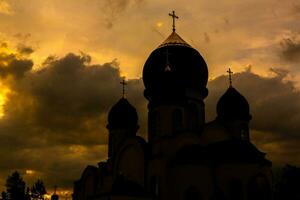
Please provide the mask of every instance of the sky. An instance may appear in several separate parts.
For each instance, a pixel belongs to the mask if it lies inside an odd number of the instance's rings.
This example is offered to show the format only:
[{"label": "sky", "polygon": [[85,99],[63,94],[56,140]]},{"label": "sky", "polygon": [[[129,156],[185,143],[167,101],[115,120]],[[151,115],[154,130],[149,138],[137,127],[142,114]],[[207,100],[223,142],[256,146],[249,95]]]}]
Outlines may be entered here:
[{"label": "sky", "polygon": [[207,63],[209,71],[209,95],[205,101],[207,121],[214,120],[217,100],[226,91],[228,80],[225,73],[230,66],[233,72],[233,85],[248,99],[253,119],[250,124],[252,141],[272,160],[274,165],[283,165],[287,163],[299,166],[300,116],[300,2],[295,0],[210,0],[176,0],[75,0],[0,0],[0,174],[0,189],[3,191],[6,177],[15,170],[19,170],[29,185],[38,178],[44,179],[49,191],[57,184],[61,191],[71,193],[73,181],[79,178],[82,171],[88,165],[96,165],[100,161],[106,159],[108,134],[106,129],[107,113],[111,107],[121,96],[120,78],[125,75],[128,81],[127,98],[138,109],[140,126],[139,135],[146,137],[146,109],[147,103],[143,95],[144,86],[141,77],[143,65],[150,53],[171,33],[172,21],[168,14],[174,9],[179,17],[176,23],[177,33],[187,42],[201,53]]}]

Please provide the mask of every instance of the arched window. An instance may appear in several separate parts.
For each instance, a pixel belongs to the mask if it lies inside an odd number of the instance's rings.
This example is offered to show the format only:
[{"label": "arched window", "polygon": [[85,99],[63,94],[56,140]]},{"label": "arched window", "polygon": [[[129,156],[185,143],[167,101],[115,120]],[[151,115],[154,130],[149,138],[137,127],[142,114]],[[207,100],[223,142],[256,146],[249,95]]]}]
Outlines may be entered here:
[{"label": "arched window", "polygon": [[267,179],[264,175],[258,175],[250,180],[248,184],[248,189],[247,193],[248,197],[248,200],[270,200],[271,198],[271,190],[270,185]]},{"label": "arched window", "polygon": [[191,186],[191,187],[188,188],[185,192],[184,196],[184,200],[202,200],[201,194],[198,191],[196,187]]},{"label": "arched window", "polygon": [[190,130],[198,130],[200,121],[199,116],[199,112],[198,108],[195,103],[190,103],[188,106],[187,111],[189,112],[187,112],[188,114],[187,118],[188,126]]},{"label": "arched window", "polygon": [[241,181],[237,179],[233,179],[229,184],[230,199],[233,200],[242,200],[243,198],[243,186]]},{"label": "arched window", "polygon": [[175,109],[172,113],[172,125],[173,129],[175,132],[181,129],[183,125],[183,118],[182,111],[179,109]]}]

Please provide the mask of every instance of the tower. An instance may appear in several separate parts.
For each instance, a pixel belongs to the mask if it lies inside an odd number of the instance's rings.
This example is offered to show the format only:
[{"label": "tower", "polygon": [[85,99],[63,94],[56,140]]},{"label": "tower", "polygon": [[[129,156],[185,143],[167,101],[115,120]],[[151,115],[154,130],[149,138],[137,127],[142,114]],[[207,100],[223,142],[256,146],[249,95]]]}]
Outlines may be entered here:
[{"label": "tower", "polygon": [[222,95],[217,104],[217,120],[222,123],[234,139],[240,139],[244,140],[249,141],[249,122],[251,119],[249,104],[245,97],[238,92],[232,85],[232,78],[231,76],[232,72],[229,67],[228,74],[229,72],[229,87],[226,92]]},{"label": "tower", "polygon": [[113,158],[123,140],[129,137],[133,137],[136,136],[137,130],[139,129],[138,122],[138,116],[136,110],[129,102],[125,97],[125,87],[126,83],[124,79],[121,83],[123,86],[123,95],[121,99],[113,106],[109,112],[108,117],[108,123],[107,128],[109,132],[109,147],[108,154],[109,158],[113,160],[112,158]]},{"label": "tower", "polygon": [[168,38],[156,49],[151,53],[146,62],[143,69],[143,79],[145,87],[144,95],[148,101],[148,138],[150,143],[160,138],[171,137],[183,133],[190,133],[199,134],[205,122],[204,103],[203,101],[209,92],[206,87],[208,76],[208,71],[206,63],[198,51],[193,48],[187,43],[176,33],[175,22],[178,18],[174,11],[170,15],[173,19],[173,25],[172,32]]}]

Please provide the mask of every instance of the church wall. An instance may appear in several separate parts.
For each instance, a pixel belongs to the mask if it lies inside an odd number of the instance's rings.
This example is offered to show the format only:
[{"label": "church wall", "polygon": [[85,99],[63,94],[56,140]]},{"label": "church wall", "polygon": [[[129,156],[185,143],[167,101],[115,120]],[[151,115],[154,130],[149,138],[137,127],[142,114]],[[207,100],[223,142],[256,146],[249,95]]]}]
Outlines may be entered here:
[{"label": "church wall", "polygon": [[200,134],[202,128],[205,120],[204,105],[202,101],[199,102],[190,100],[184,103],[176,105],[176,104],[172,105],[168,104],[169,105],[159,105],[150,107],[148,115],[149,121],[148,120],[149,140],[151,142],[157,138],[173,136],[179,134],[183,134],[187,132],[192,132]]},{"label": "church wall", "polygon": [[204,127],[204,129],[200,136],[200,144],[205,145],[222,141],[232,138],[230,137],[230,133],[228,133],[224,126],[216,121],[214,121],[209,123]]},{"label": "church wall", "polygon": [[172,156],[176,154],[176,152],[184,146],[189,145],[198,144],[200,143],[200,139],[198,135],[194,133],[188,132],[184,132],[184,133],[176,135],[176,136],[168,138],[162,138],[159,140],[158,140],[151,144],[152,153],[153,155],[157,155]]},{"label": "church wall", "polygon": [[[258,176],[266,177],[268,184],[263,190],[267,192],[270,191],[271,192],[272,175],[271,170],[268,166],[264,166],[257,164],[244,164],[235,163],[231,164],[224,164],[220,166],[216,167],[215,171],[216,173],[217,181],[220,188],[224,193],[227,198],[235,199],[231,197],[235,195],[237,196],[241,196],[241,199],[249,199],[249,195],[252,195],[249,189],[249,185],[253,179],[254,179]],[[263,200],[269,200],[269,198],[260,198]]]},{"label": "church wall", "polygon": [[145,160],[144,156],[144,152],[138,144],[134,144],[136,145],[130,145],[121,150],[120,155],[119,153],[118,159],[116,163],[116,173],[122,175],[127,179],[135,182],[141,185],[142,187],[144,184],[144,175],[145,175],[144,171],[145,167],[144,164]]},{"label": "church wall", "polygon": [[[210,168],[204,165],[197,165],[188,164],[184,165],[181,165],[170,168],[167,174],[167,179],[165,187],[166,192],[162,198],[163,199],[188,200],[190,196],[195,196],[195,198],[206,200],[210,199],[213,193],[213,181]],[[191,194],[191,190],[194,192]]]}]

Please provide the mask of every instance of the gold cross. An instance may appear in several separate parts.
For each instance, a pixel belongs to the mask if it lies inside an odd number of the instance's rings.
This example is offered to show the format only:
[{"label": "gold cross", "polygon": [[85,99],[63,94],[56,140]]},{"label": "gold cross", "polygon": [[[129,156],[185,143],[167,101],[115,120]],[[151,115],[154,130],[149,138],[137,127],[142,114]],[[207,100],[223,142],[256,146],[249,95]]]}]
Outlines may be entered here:
[{"label": "gold cross", "polygon": [[229,87],[232,87],[232,75],[233,73],[229,67],[229,70],[227,71],[229,75]]},{"label": "gold cross", "polygon": [[124,76],[122,81],[119,83],[122,84],[122,90],[123,98],[125,98],[125,87],[127,84],[125,80],[125,76]]},{"label": "gold cross", "polygon": [[175,19],[178,19],[180,17],[176,16],[175,11],[172,11],[172,13],[169,13],[169,17],[170,15],[173,19],[173,28],[172,29],[174,33],[176,29],[175,28]]}]

